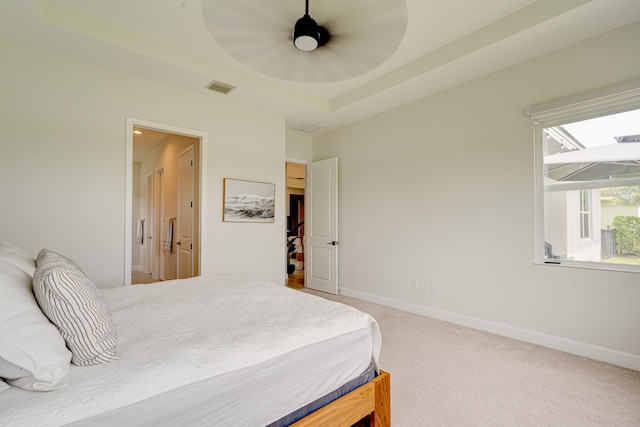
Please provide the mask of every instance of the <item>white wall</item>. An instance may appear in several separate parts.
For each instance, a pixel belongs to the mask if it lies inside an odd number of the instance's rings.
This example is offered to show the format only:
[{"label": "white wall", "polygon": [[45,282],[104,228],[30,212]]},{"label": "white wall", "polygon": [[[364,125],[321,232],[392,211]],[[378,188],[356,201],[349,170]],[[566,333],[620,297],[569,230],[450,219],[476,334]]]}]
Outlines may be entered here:
[{"label": "white wall", "polygon": [[313,139],[310,135],[306,135],[296,131],[287,130],[286,135],[286,155],[288,160],[309,161],[313,160]]},{"label": "white wall", "polygon": [[[638,47],[640,24],[635,24],[518,65],[321,136],[314,139],[314,159],[339,156],[340,250],[340,281],[341,293],[377,302],[640,369],[640,274],[534,265],[534,204],[533,125],[525,113],[529,106],[636,79],[640,74]],[[439,284],[439,293],[431,293],[431,283]],[[419,289],[412,289],[411,280],[418,279]]]},{"label": "white wall", "polygon": [[[138,118],[208,133],[207,157],[203,159],[208,171],[204,207],[208,247],[203,265],[209,273],[224,272],[243,274],[284,284],[285,273],[282,258],[285,231],[284,196],[285,122],[282,117],[237,105],[217,94],[199,95],[168,86],[0,40],[2,67],[0,114],[0,181],[1,185],[0,238],[22,246],[34,255],[43,247],[59,251],[76,260],[99,287],[115,286],[124,284],[125,212],[125,153],[127,116]],[[223,177],[229,177],[277,183],[276,224],[242,224],[221,222]]]}]

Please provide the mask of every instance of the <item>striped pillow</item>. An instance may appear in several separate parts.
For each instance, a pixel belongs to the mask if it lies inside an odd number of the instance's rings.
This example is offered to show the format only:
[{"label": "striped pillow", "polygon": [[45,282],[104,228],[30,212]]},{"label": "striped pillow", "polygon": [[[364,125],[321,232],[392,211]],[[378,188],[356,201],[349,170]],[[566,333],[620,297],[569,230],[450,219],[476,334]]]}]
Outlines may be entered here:
[{"label": "striped pillow", "polygon": [[116,330],[107,306],[99,291],[74,262],[63,256],[44,248],[38,255],[36,262],[37,266],[33,279],[33,291],[44,314],[56,325],[72,354],[72,363],[81,366],[96,365],[119,359],[116,355]]}]

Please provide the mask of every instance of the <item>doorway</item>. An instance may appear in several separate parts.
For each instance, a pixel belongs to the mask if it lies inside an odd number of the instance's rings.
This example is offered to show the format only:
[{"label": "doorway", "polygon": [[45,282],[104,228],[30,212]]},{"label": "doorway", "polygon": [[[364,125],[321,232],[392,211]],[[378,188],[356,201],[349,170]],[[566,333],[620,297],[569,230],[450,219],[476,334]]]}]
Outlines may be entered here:
[{"label": "doorway", "polygon": [[304,288],[305,278],[305,271],[304,267],[305,255],[305,235],[304,231],[305,209],[305,165],[300,163],[286,162],[287,190],[287,246],[288,250],[287,257],[287,286],[294,288]]},{"label": "doorway", "polygon": [[201,266],[203,238],[203,228],[200,222],[203,191],[204,168],[200,159],[204,156],[206,135],[198,132],[140,120],[128,119],[129,136],[127,140],[130,147],[127,186],[130,190],[127,209],[130,214],[130,235],[125,268],[125,284],[152,283],[156,281],[197,276],[203,273]]}]

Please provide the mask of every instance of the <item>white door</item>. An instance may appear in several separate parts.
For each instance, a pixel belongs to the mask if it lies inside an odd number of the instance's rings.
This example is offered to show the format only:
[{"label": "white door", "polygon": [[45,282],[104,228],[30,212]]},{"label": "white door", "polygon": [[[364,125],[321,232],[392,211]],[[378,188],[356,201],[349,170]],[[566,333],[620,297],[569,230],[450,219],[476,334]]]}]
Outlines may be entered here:
[{"label": "white door", "polygon": [[153,239],[154,210],[153,195],[154,188],[153,181],[153,174],[149,174],[146,179],[146,213],[144,227],[143,243],[144,261],[144,274],[152,274],[153,254],[153,245],[152,247]]},{"label": "white door", "polygon": [[154,207],[154,221],[153,219],[154,228],[153,235],[157,236],[152,243],[153,252],[152,275],[152,280],[164,280],[164,256],[162,252],[161,243],[163,235],[161,229],[162,219],[164,215],[164,168],[158,168],[155,170],[154,181],[154,195],[153,199]]},{"label": "white door", "polygon": [[338,294],[338,191],[337,187],[338,169],[338,158],[332,158],[307,164],[306,175],[306,202],[305,233],[306,239],[305,258],[305,287],[333,294]]},{"label": "white door", "polygon": [[193,236],[194,214],[194,152],[193,145],[179,153],[178,160],[178,205],[177,230],[178,238],[176,243],[178,256],[178,279],[193,277]]}]

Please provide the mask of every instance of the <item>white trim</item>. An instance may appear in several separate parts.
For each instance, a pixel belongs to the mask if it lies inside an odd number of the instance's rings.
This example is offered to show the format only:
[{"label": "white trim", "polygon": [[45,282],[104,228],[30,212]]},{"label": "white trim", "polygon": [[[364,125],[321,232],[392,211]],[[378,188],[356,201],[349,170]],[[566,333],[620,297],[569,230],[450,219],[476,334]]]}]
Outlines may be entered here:
[{"label": "white trim", "polygon": [[588,270],[611,271],[630,273],[639,273],[638,267],[633,264],[623,264],[599,262],[580,261],[576,261],[564,259],[549,260],[537,261],[533,264],[540,265],[545,265],[551,267],[555,266],[558,267],[564,267],[584,269]]},{"label": "white trim", "polygon": [[200,207],[199,224],[200,228],[199,241],[200,245],[199,250],[200,259],[198,265],[200,275],[203,276],[208,274],[206,259],[208,244],[207,221],[207,217],[205,214],[205,207],[208,206],[206,194],[208,194],[207,166],[208,134],[204,132],[200,134],[200,165],[199,170],[200,174],[198,178],[200,179],[199,183],[200,193],[199,199]]},{"label": "white trim", "polygon": [[544,162],[543,145],[543,125],[537,122],[534,127],[534,145],[533,147],[534,167],[534,240],[533,255],[534,263],[541,264],[545,262],[545,244],[544,191],[544,173],[543,166]]},{"label": "white trim", "polygon": [[126,122],[126,136],[125,159],[125,212],[124,210],[125,219],[124,242],[125,242],[124,255],[124,286],[131,285],[132,253],[132,229],[133,207],[132,205],[133,189],[133,132],[134,122],[131,118],[127,117]]},{"label": "white trim", "polygon": [[575,182],[562,182],[547,184],[544,185],[545,192],[556,191],[565,191],[589,189],[612,188],[618,187],[635,186],[640,185],[640,178],[620,178],[622,179],[608,180],[599,180]]},{"label": "white trim", "polygon": [[573,115],[577,110],[591,114],[595,111],[608,106],[621,106],[624,110],[627,103],[636,104],[640,95],[640,80],[634,81],[586,93],[571,97],[553,101],[535,106],[529,107],[527,111],[529,117],[539,122],[545,122],[569,115]]},{"label": "white trim", "polygon": [[306,164],[310,163],[311,161],[294,158],[286,157],[285,159],[285,163],[287,163]]},{"label": "white trim", "polygon": [[640,371],[640,355],[636,355],[572,340],[495,322],[463,315],[456,313],[419,305],[346,288],[341,288],[339,294],[349,297],[374,303],[412,313],[496,334],[502,336],[573,354],[635,370]]},{"label": "white trim", "polygon": [[131,285],[131,263],[132,213],[133,157],[133,127],[137,126],[177,134],[194,137],[200,139],[200,211],[200,226],[199,271],[200,275],[208,275],[207,264],[202,261],[207,259],[207,223],[204,209],[207,204],[207,159],[208,133],[200,131],[128,116],[126,120],[125,176],[125,228],[124,235],[125,239],[124,286]]}]

